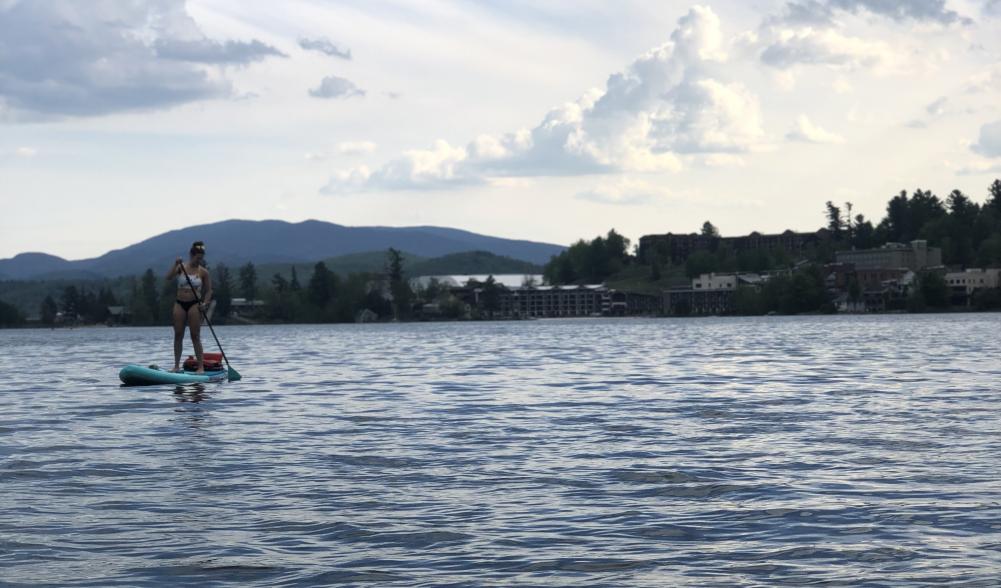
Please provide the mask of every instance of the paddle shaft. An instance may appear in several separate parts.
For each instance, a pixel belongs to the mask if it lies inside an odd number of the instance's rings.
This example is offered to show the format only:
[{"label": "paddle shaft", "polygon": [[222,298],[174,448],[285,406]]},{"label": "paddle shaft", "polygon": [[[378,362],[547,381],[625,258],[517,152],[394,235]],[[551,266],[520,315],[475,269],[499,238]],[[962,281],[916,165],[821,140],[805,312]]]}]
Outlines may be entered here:
[{"label": "paddle shaft", "polygon": [[202,303],[199,295],[184,267],[183,262],[179,264],[182,273],[183,273],[194,296],[199,309],[199,311],[204,318],[226,364],[228,370],[232,370],[225,353],[214,331],[214,329],[209,318],[202,308]]}]

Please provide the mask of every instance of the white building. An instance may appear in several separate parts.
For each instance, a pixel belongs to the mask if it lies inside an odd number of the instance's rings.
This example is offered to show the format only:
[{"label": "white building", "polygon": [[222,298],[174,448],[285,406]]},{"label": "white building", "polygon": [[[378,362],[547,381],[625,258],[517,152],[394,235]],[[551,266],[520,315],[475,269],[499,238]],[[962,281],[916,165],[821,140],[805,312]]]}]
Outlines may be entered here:
[{"label": "white building", "polygon": [[740,286],[755,286],[759,285],[764,281],[761,275],[755,274],[748,274],[726,273],[721,274],[713,273],[704,274],[692,279],[692,289],[699,291],[735,290]]},{"label": "white building", "polygon": [[736,290],[737,282],[736,274],[720,274],[711,273],[704,274],[692,279],[692,288],[695,290]]},{"label": "white building", "polygon": [[1001,269],[995,268],[984,269],[974,268],[969,268],[964,271],[958,272],[950,272],[946,273],[945,278],[946,283],[954,293],[964,292],[967,296],[979,289],[985,289],[1001,287]]}]

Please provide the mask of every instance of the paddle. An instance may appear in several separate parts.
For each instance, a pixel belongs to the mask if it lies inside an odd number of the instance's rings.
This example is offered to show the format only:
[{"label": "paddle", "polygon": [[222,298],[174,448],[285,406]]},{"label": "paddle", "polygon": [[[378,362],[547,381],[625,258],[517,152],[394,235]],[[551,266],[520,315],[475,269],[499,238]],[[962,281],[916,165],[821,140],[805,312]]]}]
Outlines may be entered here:
[{"label": "paddle", "polygon": [[240,380],[242,377],[236,370],[232,368],[216,334],[209,318],[202,308],[202,304],[198,293],[184,267],[183,261],[179,266],[187,281],[193,293],[200,312],[205,320],[225,362],[228,370],[228,380],[233,381]]}]

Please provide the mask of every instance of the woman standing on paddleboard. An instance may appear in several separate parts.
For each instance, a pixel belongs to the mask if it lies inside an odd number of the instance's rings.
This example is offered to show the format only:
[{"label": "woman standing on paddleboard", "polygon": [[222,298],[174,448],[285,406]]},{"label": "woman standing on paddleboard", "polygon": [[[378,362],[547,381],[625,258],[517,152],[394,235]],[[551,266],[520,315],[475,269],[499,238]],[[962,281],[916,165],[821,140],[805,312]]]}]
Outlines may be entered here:
[{"label": "woman standing on paddleboard", "polygon": [[[166,275],[167,281],[176,280],[177,286],[176,300],[173,306],[172,315],[174,331],[174,372],[180,371],[180,360],[182,352],[184,334],[186,325],[189,329],[197,361],[197,373],[204,374],[203,349],[200,337],[201,317],[212,297],[211,276],[204,266],[205,247],[202,241],[197,241],[191,246],[189,262],[185,263],[179,256]],[[198,296],[196,290],[200,290],[202,296]],[[199,308],[199,297],[202,302]]]}]

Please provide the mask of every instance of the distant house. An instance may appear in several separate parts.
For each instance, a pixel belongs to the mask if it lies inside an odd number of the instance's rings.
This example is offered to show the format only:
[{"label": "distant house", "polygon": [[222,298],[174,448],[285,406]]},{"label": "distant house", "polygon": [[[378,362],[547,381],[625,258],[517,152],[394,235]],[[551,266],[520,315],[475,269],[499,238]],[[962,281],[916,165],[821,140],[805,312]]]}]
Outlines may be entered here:
[{"label": "distant house", "polygon": [[245,298],[231,298],[230,310],[231,315],[239,317],[249,317],[256,316],[262,310],[266,303],[262,300],[257,299],[249,300]]},{"label": "distant house", "polygon": [[128,321],[131,316],[126,307],[119,305],[107,306],[108,317],[107,322],[109,325],[114,324],[122,324]]},{"label": "distant house", "polygon": [[953,304],[959,306],[970,306],[973,294],[979,290],[1001,288],[1001,269],[995,268],[982,269],[978,268],[969,268],[963,271],[946,273],[944,277],[947,285],[950,290],[950,299]]},{"label": "distant house", "polygon": [[370,309],[364,309],[355,314],[355,323],[370,323],[378,321],[378,315]]},{"label": "distant house", "polygon": [[80,318],[77,313],[71,313],[62,311],[58,311],[55,316],[54,320],[55,324],[66,325],[75,325],[79,322]]},{"label": "distant house", "polygon": [[728,314],[734,310],[733,297],[737,289],[745,287],[758,288],[767,280],[767,276],[750,273],[707,273],[693,278],[690,287],[680,287],[672,288],[664,292],[663,305],[664,313],[670,315],[715,315]]}]

